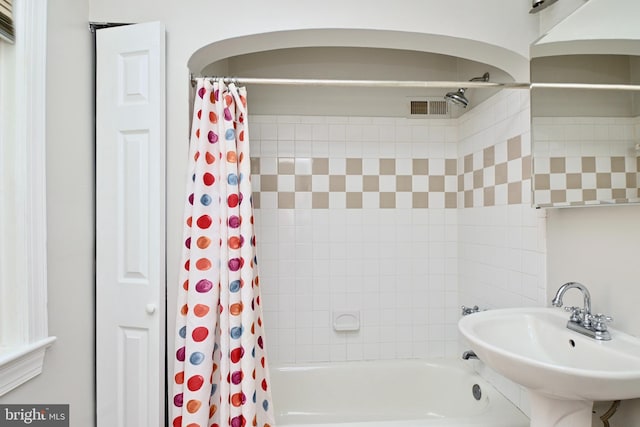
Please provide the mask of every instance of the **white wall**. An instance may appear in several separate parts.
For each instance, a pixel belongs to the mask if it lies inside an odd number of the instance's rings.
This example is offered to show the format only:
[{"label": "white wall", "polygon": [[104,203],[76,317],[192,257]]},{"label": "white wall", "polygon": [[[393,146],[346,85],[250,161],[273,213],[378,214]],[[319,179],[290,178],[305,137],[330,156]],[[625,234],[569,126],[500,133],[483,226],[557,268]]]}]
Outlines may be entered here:
[{"label": "white wall", "polygon": [[[640,313],[637,308],[640,297],[640,277],[638,273],[638,254],[640,254],[640,206],[610,206],[603,207],[548,209],[548,288],[547,299],[550,300],[561,285],[569,281],[577,281],[588,287],[592,298],[592,309],[596,312],[606,313],[614,318],[611,327],[640,337]],[[612,418],[612,425],[626,426],[637,425],[640,418],[640,400],[623,401],[617,414]],[[564,299],[565,306],[581,306],[582,302],[579,292],[569,292]]]},{"label": "white wall", "polygon": [[74,427],[86,427],[94,424],[94,359],[93,290],[94,286],[93,257],[93,168],[91,37],[87,23],[88,3],[82,0],[50,0],[48,9],[47,86],[47,117],[46,134],[47,153],[48,279],[49,333],[59,338],[47,351],[43,373],[0,399],[1,403],[15,403],[70,404],[71,420],[70,425]]},{"label": "white wall", "polygon": [[[582,5],[579,4],[581,0],[570,0],[561,8],[554,7],[547,15],[542,10],[541,33],[546,32],[531,48],[531,56],[546,56],[570,54],[629,54],[636,55],[640,54],[640,31],[636,23],[636,18],[640,13],[640,4],[635,0],[617,0],[614,4],[607,0],[590,0]],[[578,8],[563,20],[559,18],[574,8]],[[549,30],[549,25],[555,22],[559,23]],[[558,17],[552,14],[559,13]]]},{"label": "white wall", "polygon": [[[593,207],[578,209],[548,209],[548,240],[549,298],[564,282],[577,281],[587,286],[592,294],[593,311],[607,313],[614,317],[613,327],[640,337],[640,315],[636,305],[640,298],[640,278],[637,267],[638,254],[640,254],[640,206],[612,206],[608,207]],[[567,300],[564,305],[580,305]]]},{"label": "white wall", "polygon": [[[227,9],[217,11],[209,0],[192,1],[188,7],[167,0],[130,2],[124,0],[112,1],[90,0],[90,21],[126,22],[163,21],[167,29],[167,128],[167,260],[179,259],[181,244],[182,203],[187,156],[187,139],[189,122],[189,71],[187,65],[193,54],[204,46],[214,46],[195,57],[191,67],[196,73],[206,65],[228,56],[269,49],[310,45],[340,46],[346,43],[353,45],[407,49],[453,54],[508,69],[517,80],[526,81],[528,77],[528,45],[537,36],[538,18],[529,14],[526,2],[505,2],[501,0],[474,2],[459,0],[435,3],[411,0],[394,3],[395,12],[390,16],[388,7],[371,7],[371,2],[363,0],[324,2],[314,10],[306,4],[292,0],[279,0],[267,3],[246,0],[233,3],[231,19]],[[176,292],[171,283],[177,283],[178,263],[168,262],[167,269],[169,313],[176,299]],[[169,315],[167,330],[173,330],[174,319]],[[168,347],[173,349],[173,337],[169,336]],[[458,25],[450,25],[448,19],[455,19]]]},{"label": "white wall", "polygon": [[[519,71],[521,81],[528,72],[526,65],[530,43],[538,34],[538,18],[527,14],[530,1],[506,2],[499,0],[472,2],[458,0],[438,3],[408,0],[396,5],[397,13],[390,15],[388,8],[373,8],[368,1],[326,2],[316,11],[310,11],[306,4],[293,0],[282,0],[266,3],[246,0],[234,3],[232,10],[234,18],[242,14],[246,20],[240,26],[237,19],[218,19],[211,1],[196,0],[187,7],[168,1],[51,0],[49,4],[48,122],[47,127],[48,227],[50,333],[59,337],[57,343],[49,350],[43,374],[3,398],[2,403],[46,402],[71,404],[71,426],[86,427],[94,424],[93,369],[94,338],[93,333],[93,181],[91,89],[91,42],[87,21],[138,22],[161,20],[167,25],[168,52],[167,56],[168,154],[168,260],[179,259],[183,197],[189,118],[189,91],[187,63],[194,52],[203,46],[217,41],[272,31],[284,31],[297,28],[357,28],[390,30],[370,42],[385,45],[385,36],[408,33],[416,50],[455,52],[456,45],[452,39],[445,39],[449,44],[429,45],[431,33],[478,41],[484,49],[477,59],[489,63],[499,60]],[[168,263],[168,287],[177,282],[177,264]],[[607,212],[591,223],[591,228],[618,216]],[[466,51],[470,58],[478,44],[469,43]],[[229,48],[260,49],[259,38],[254,45]],[[169,312],[176,294],[169,292]],[[447,19],[457,19],[460,25],[449,26]],[[230,17],[230,10],[222,10],[219,16]],[[620,317],[621,310],[612,308],[612,315]],[[397,38],[394,42],[409,44],[405,38]],[[552,283],[559,282],[555,273],[550,275]],[[597,287],[596,280],[585,280],[593,287]],[[326,41],[335,44],[341,41],[330,38]],[[527,213],[527,224],[534,226]],[[174,320],[169,318],[169,331]],[[174,344],[169,336],[169,348]]]},{"label": "white wall", "polygon": [[[212,2],[203,0],[193,2],[187,7],[165,0],[121,1],[49,0],[47,103],[47,155],[49,299],[49,328],[59,339],[48,352],[43,374],[2,398],[2,403],[69,403],[71,407],[71,427],[86,427],[94,424],[94,387],[93,354],[94,350],[93,301],[94,276],[93,271],[93,178],[91,37],[88,28],[88,21],[137,22],[160,20],[166,23],[168,47],[167,67],[168,141],[168,217],[169,227],[168,259],[179,259],[182,198],[187,149],[189,85],[187,63],[193,52],[205,45],[216,41],[250,34],[299,28],[361,28],[390,30],[370,42],[384,44],[391,34],[409,34],[395,43],[403,43],[415,33],[424,37],[413,37],[412,44],[426,51],[448,50],[455,54],[454,44],[429,45],[426,31],[467,39],[469,56],[479,55],[473,49],[481,44],[485,49],[479,59],[486,62],[499,58],[520,71],[521,75],[528,75],[527,60],[528,44],[536,35],[537,19],[526,15],[526,7],[516,1],[506,5],[500,0],[469,5],[461,0],[429,6],[414,0],[397,6],[400,14],[389,20],[388,8],[372,8],[370,2],[361,1],[325,3],[313,14],[302,3],[290,0],[265,3],[252,1],[236,2],[233,6],[234,17],[244,12],[245,25],[238,25],[237,19],[217,19]],[[169,284],[177,282],[177,265],[169,263]],[[444,20],[450,17],[459,20],[460,26],[448,26]],[[170,293],[169,309],[176,296]],[[220,13],[229,17],[229,9]],[[511,15],[520,19],[503,19]]]},{"label": "white wall", "polygon": [[[323,45],[327,46],[348,44],[348,34],[342,33],[339,41],[334,38],[343,29],[390,31],[386,34],[369,34],[373,47],[391,47],[386,45],[402,33],[421,35],[443,35],[470,42],[466,48],[453,39],[445,40],[442,45],[424,46],[414,49],[439,52],[455,46],[474,59],[478,54],[477,47],[485,44],[499,48],[486,50],[481,54],[494,56],[492,63],[504,60],[508,62],[516,61],[516,57],[507,58],[499,51],[501,47],[523,58],[527,58],[529,44],[537,35],[538,17],[528,15],[528,5],[524,2],[505,2],[498,0],[491,0],[480,3],[461,0],[427,3],[417,0],[404,0],[394,4],[394,19],[389,19],[389,9],[385,7],[372,7],[371,3],[364,0],[353,0],[346,3],[334,0],[311,6],[292,0],[279,0],[266,3],[247,0],[234,3],[234,19],[215,19],[216,25],[211,25],[210,19],[216,16],[216,10],[211,10],[211,3],[204,0],[195,1],[187,8],[165,0],[157,2],[141,1],[133,4],[124,0],[107,2],[95,0],[91,2],[91,20],[135,22],[162,20],[167,24],[168,31],[174,34],[174,44],[183,52],[175,57],[179,65],[185,65],[184,57],[189,58],[193,52],[208,44],[257,34],[261,36],[252,45],[241,41],[242,46],[235,46],[236,54],[268,49],[261,45],[270,37],[262,34],[295,30],[317,30],[332,28],[332,32],[325,34]],[[197,73],[207,64],[231,55],[230,51],[210,51],[211,58],[200,58],[194,61],[194,69]],[[298,41],[309,42],[303,38],[281,42],[295,45]],[[219,10],[220,16],[226,16],[226,10]],[[519,70],[526,72],[517,78],[527,75],[529,70]],[[235,17],[242,16],[240,23]],[[459,56],[468,57],[460,52]]]}]

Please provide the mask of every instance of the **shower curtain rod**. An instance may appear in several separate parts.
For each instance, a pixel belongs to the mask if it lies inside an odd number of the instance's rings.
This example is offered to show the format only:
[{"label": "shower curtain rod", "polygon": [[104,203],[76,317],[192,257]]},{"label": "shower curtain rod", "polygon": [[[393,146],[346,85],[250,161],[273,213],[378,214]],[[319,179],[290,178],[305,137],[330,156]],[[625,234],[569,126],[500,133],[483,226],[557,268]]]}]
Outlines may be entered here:
[{"label": "shower curtain rod", "polygon": [[[221,79],[225,83],[244,84],[304,86],[322,86],[355,87],[402,88],[458,88],[462,87],[467,88],[505,88],[528,89],[530,83],[522,83],[512,82],[508,83],[459,81],[412,81],[390,80],[353,80],[331,79],[305,79],[283,78],[223,77],[213,76],[211,77],[202,77],[208,79]],[[195,87],[196,82],[195,78],[191,75],[191,84]]]},{"label": "shower curtain rod", "polygon": [[[535,88],[564,89],[607,90],[626,91],[640,91],[640,84],[606,84],[584,83],[534,83],[508,82],[504,83],[476,81],[434,81],[370,80],[319,79],[274,78],[228,77],[211,76],[202,78],[211,79],[221,79],[224,83],[266,85],[312,86],[358,87],[381,88],[439,88],[443,89],[468,88],[488,88],[531,89]],[[192,74],[190,79],[192,87],[196,87],[196,81]]]},{"label": "shower curtain rod", "polygon": [[532,89],[536,88],[559,89],[576,89],[599,90],[608,90],[631,91],[640,91],[640,84],[608,84],[586,83],[531,83],[530,85]]}]

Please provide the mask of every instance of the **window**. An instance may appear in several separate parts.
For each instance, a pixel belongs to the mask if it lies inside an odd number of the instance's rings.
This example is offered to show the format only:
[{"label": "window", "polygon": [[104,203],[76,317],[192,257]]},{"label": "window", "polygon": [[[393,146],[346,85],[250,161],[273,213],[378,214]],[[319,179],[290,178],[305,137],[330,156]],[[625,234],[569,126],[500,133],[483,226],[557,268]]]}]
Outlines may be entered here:
[{"label": "window", "polygon": [[56,339],[48,336],[46,296],[46,235],[45,136],[46,20],[47,13],[46,0],[16,0],[13,6],[13,18],[16,36],[14,45],[0,39],[0,293],[0,396],[41,373],[46,348]]}]

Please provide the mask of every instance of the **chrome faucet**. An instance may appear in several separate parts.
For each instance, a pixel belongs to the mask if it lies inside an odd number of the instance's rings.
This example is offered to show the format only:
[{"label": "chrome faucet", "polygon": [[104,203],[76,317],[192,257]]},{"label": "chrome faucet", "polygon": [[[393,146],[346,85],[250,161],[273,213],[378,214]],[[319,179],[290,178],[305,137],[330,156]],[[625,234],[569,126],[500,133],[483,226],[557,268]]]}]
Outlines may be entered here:
[{"label": "chrome faucet", "polygon": [[610,316],[599,314],[591,314],[591,298],[588,289],[583,285],[577,282],[569,282],[562,285],[558,290],[552,301],[552,305],[556,307],[562,307],[563,304],[562,299],[566,291],[575,288],[582,292],[584,301],[584,305],[582,309],[578,307],[565,307],[565,310],[571,312],[571,316],[567,324],[567,328],[583,334],[598,340],[610,340],[611,336],[607,328],[607,323],[613,320]]},{"label": "chrome faucet", "polygon": [[562,285],[558,290],[555,296],[552,301],[552,305],[556,307],[562,307],[563,303],[562,298],[565,292],[570,289],[575,288],[579,290],[583,293],[584,301],[584,307],[582,311],[573,310],[572,317],[575,312],[575,315],[580,317],[579,320],[584,324],[590,324],[591,304],[591,299],[590,294],[587,288],[583,285],[577,282],[569,282]]}]

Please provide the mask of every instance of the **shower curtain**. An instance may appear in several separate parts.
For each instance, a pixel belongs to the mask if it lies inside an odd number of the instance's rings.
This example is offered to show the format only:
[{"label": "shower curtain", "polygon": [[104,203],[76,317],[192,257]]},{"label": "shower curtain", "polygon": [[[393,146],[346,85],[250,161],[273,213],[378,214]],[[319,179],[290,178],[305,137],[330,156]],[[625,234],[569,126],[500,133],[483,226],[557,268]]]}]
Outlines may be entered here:
[{"label": "shower curtain", "polygon": [[191,132],[184,226],[184,236],[179,287],[173,388],[172,427],[237,427],[252,426],[267,427],[275,425],[271,400],[263,330],[253,219],[247,115],[246,89],[218,80],[198,79]]}]

